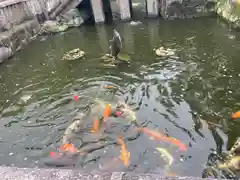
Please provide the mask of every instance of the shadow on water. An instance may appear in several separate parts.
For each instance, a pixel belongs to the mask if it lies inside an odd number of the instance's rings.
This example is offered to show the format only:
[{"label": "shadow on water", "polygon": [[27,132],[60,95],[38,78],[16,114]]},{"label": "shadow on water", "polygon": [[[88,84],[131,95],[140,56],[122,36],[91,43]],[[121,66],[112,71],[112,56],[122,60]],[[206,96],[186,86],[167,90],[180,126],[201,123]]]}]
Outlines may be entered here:
[{"label": "shadow on water", "polygon": [[[226,27],[221,27],[215,19],[175,21],[149,21],[137,26],[132,26],[128,23],[120,23],[115,26],[122,36],[123,42],[123,51],[131,56],[131,64],[112,67],[100,60],[101,56],[108,52],[109,40],[112,36],[113,25],[83,27],[50,37],[45,41],[36,41],[31,44],[28,49],[18,53],[14,58],[0,67],[1,116],[0,155],[1,164],[23,166],[39,166],[39,161],[57,147],[65,129],[72,121],[76,114],[85,110],[93,98],[100,97],[108,99],[114,96],[133,105],[136,109],[137,119],[140,123],[149,122],[148,127],[160,131],[177,138],[188,145],[188,151],[184,153],[165,143],[150,140],[143,135],[138,136],[130,141],[132,132],[124,122],[116,122],[115,126],[105,135],[112,139],[114,133],[124,132],[130,139],[126,143],[131,154],[131,165],[125,170],[111,165],[111,158],[119,156],[119,147],[112,144],[89,154],[86,160],[79,160],[77,167],[89,170],[107,166],[107,170],[120,170],[140,172],[152,172],[161,173],[165,163],[161,156],[155,152],[155,147],[164,147],[174,156],[174,162],[169,170],[179,175],[200,176],[212,148],[220,152],[230,148],[236,137],[240,135],[238,130],[240,126],[229,120],[232,112],[239,109],[239,97],[240,72],[238,68],[239,33],[228,31]],[[60,60],[67,51],[78,47],[86,51],[86,59],[68,62]],[[178,58],[160,58],[155,56],[153,49],[160,46],[176,49]],[[103,88],[103,84],[110,84],[120,87],[118,91],[112,92]],[[80,136],[83,141],[90,141],[92,137],[90,134],[85,134]],[[207,121],[220,125],[214,130],[208,127]],[[72,99],[75,94],[80,96],[79,101],[75,103]],[[229,125],[228,131],[222,126],[223,122]],[[85,122],[91,125],[93,119],[89,119]]]}]

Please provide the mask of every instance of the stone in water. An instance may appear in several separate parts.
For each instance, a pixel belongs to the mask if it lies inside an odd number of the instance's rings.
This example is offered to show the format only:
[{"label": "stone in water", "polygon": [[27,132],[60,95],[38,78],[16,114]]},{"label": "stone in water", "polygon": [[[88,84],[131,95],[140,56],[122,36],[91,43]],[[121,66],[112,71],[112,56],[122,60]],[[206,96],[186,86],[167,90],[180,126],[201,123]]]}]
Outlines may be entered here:
[{"label": "stone in water", "polygon": [[62,60],[76,60],[82,58],[83,58],[83,57],[85,54],[85,52],[80,50],[81,49],[77,48],[75,49],[74,49],[70,51],[63,56]]}]

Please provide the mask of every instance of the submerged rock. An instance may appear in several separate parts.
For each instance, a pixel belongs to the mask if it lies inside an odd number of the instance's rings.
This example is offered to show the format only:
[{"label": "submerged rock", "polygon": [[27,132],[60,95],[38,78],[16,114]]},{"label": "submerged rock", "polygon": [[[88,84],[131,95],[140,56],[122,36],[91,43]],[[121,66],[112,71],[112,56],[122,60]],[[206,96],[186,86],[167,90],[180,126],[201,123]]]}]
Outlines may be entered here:
[{"label": "submerged rock", "polygon": [[83,57],[85,54],[85,52],[80,50],[81,49],[77,48],[75,49],[74,49],[68,52],[63,56],[62,60],[76,60],[82,58],[83,58]]},{"label": "submerged rock", "polygon": [[58,23],[57,21],[46,21],[44,24],[43,23],[39,32],[40,35],[55,33],[62,32],[66,31],[68,28],[69,27],[65,24]]},{"label": "submerged rock", "polygon": [[5,60],[13,56],[13,53],[11,49],[7,47],[0,47],[0,63],[1,63]]},{"label": "submerged rock", "polygon": [[130,56],[128,54],[120,53],[119,53],[117,57],[117,59],[116,59],[112,56],[110,54],[106,54],[99,59],[101,59],[105,62],[114,63],[120,63],[122,62],[129,63],[131,60]]},{"label": "submerged rock", "polygon": [[57,17],[59,21],[60,22],[65,24],[69,27],[78,27],[85,22],[84,21],[84,20],[80,14],[80,12],[75,8],[76,9],[71,9],[67,12],[65,14],[61,15],[58,17]]},{"label": "submerged rock", "polygon": [[68,28],[73,27],[78,27],[82,24],[84,23],[84,19],[81,15],[79,11],[75,8],[76,9],[71,9],[65,13],[60,15],[56,17],[56,21],[51,20],[47,21],[44,22],[41,26],[41,28],[39,34],[42,35],[50,34],[55,33],[63,32],[67,30]]}]

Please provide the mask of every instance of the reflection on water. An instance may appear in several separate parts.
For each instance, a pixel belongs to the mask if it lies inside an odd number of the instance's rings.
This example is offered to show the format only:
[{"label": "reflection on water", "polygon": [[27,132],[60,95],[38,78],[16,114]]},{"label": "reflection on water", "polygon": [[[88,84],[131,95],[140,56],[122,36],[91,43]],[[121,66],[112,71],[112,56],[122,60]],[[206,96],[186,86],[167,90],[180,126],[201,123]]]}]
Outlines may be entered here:
[{"label": "reflection on water", "polygon": [[[124,121],[114,120],[113,126],[105,135],[112,140],[115,134],[122,132],[129,139],[126,143],[131,155],[131,165],[123,170],[122,164],[111,160],[119,155],[119,147],[111,143],[89,154],[86,159],[79,159],[78,167],[89,170],[101,167],[106,170],[117,171],[153,172],[162,173],[165,162],[156,151],[156,147],[166,148],[174,156],[174,161],[169,170],[177,175],[200,176],[212,148],[220,152],[229,149],[239,134],[237,130],[240,126],[230,120],[231,113],[239,109],[239,97],[240,71],[238,67],[239,34],[220,26],[215,19],[204,19],[200,20],[172,21],[149,21],[137,26],[132,26],[128,23],[121,23],[115,26],[123,37],[123,51],[128,52],[132,59],[130,65],[121,65],[114,67],[105,66],[99,57],[108,52],[108,41],[112,36],[112,26],[83,27],[50,37],[45,41],[37,41],[31,44],[28,49],[18,53],[16,57],[0,67],[1,71],[0,77],[1,107],[0,162],[5,165],[30,166],[41,166],[39,162],[58,146],[65,129],[79,113],[84,112],[94,98],[101,98],[111,102],[119,100],[125,101],[136,109],[137,120],[139,124],[148,122],[148,127],[177,138],[188,145],[188,152],[181,152],[169,144],[150,140],[145,135],[136,136]],[[86,59],[70,62],[62,61],[61,58],[65,52],[78,47],[83,49],[86,53]],[[153,49],[160,46],[177,50],[178,58],[159,58],[155,56]],[[93,135],[86,133],[80,135],[84,143],[94,141]],[[108,90],[103,88],[106,83],[120,88],[116,91]],[[219,125],[217,129],[208,129],[207,120]],[[73,101],[74,94],[80,97],[77,102]],[[90,126],[93,120],[89,118],[85,122]],[[230,126],[227,128],[221,128],[224,123]],[[97,144],[86,143],[90,148]]]}]

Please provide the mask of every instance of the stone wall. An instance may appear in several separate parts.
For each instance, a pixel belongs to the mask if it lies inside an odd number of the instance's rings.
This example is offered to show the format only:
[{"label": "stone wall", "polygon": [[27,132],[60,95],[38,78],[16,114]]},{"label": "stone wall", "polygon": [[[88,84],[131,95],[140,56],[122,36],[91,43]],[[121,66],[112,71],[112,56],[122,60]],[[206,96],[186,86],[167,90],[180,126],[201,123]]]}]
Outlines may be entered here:
[{"label": "stone wall", "polygon": [[217,14],[231,24],[233,28],[239,29],[240,27],[240,1],[238,0],[219,0],[217,4]]},{"label": "stone wall", "polygon": [[160,3],[160,11],[162,16],[166,19],[173,19],[177,18],[178,19],[182,19],[198,17],[207,16],[211,16],[215,14],[215,7],[216,1],[214,0],[161,0]]},{"label": "stone wall", "polygon": [[24,47],[24,45],[28,44],[33,38],[37,33],[40,27],[38,20],[36,18],[37,14],[42,12],[39,4],[36,4],[35,0],[31,1],[23,0],[9,0],[5,1],[1,0],[0,3],[0,63],[12,56],[16,51],[18,51]]},{"label": "stone wall", "polygon": [[[74,7],[82,0],[0,0],[0,63],[12,56],[15,52],[20,50],[26,45],[32,41],[39,33],[47,31],[51,33],[59,32],[64,31],[69,27],[74,27],[78,26],[84,22],[81,15],[72,9],[68,9]],[[49,15],[54,15],[53,19],[55,19],[56,21],[46,21],[50,19]],[[61,6],[67,4],[67,9]],[[58,15],[62,15],[58,19],[58,21],[56,20]],[[66,12],[62,12],[63,8]],[[43,25],[39,25],[43,23]]]}]

